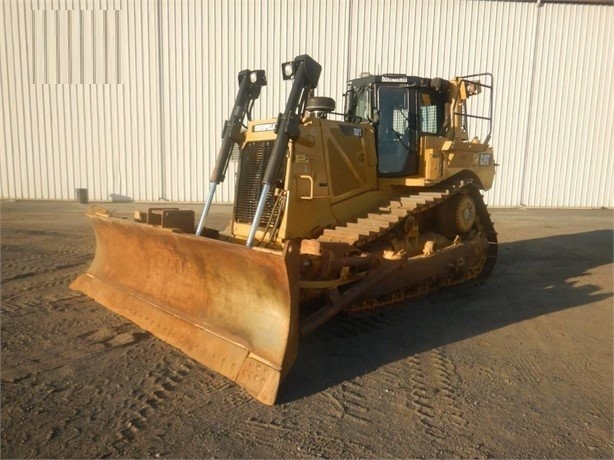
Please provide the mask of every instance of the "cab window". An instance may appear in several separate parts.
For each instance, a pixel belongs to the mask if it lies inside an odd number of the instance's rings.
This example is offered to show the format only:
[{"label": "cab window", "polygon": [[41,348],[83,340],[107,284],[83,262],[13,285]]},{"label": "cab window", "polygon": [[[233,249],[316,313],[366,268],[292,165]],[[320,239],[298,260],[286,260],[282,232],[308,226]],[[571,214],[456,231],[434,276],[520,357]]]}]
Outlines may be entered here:
[{"label": "cab window", "polygon": [[429,92],[422,92],[420,95],[420,129],[421,133],[439,135],[441,131],[444,117],[442,100]]},{"label": "cab window", "polygon": [[372,119],[370,95],[370,90],[366,87],[362,87],[357,90],[356,97],[356,104],[355,115],[359,117],[363,120],[370,120]]},{"label": "cab window", "polygon": [[406,87],[383,86],[378,89],[378,106],[379,114],[377,124],[378,172],[383,176],[394,176],[414,174],[417,172],[417,125],[418,119],[416,111],[416,101],[417,91]]}]

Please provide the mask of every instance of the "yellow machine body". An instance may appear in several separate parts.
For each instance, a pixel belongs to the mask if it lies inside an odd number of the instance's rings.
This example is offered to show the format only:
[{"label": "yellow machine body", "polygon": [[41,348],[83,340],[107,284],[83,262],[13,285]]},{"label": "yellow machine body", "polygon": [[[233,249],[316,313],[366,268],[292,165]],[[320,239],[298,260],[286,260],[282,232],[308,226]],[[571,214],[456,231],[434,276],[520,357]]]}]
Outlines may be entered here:
[{"label": "yellow machine body", "polygon": [[221,233],[204,227],[207,204],[196,232],[193,213],[172,208],[151,208],[147,214],[136,212],[134,222],[99,209],[88,212],[97,238],[96,255],[89,269],[70,285],[200,362],[236,382],[263,403],[274,404],[280,383],[295,359],[300,338],[342,311],[350,313],[394,303],[444,287],[488,276],[496,260],[497,237],[479,191],[491,188],[496,168],[489,141],[467,138],[465,101],[485,87],[476,79],[459,78],[448,81],[393,75],[367,77],[350,81],[347,106],[342,119],[330,119],[334,104],[327,98],[310,97],[319,77],[319,65],[306,55],[283,65],[284,78],[295,79],[285,112],[276,119],[253,120],[240,130],[246,112],[266,81],[263,71],[239,73],[240,90],[224,134],[224,142],[212,180],[212,192],[225,173],[232,144],[240,145],[237,185],[232,221]]}]

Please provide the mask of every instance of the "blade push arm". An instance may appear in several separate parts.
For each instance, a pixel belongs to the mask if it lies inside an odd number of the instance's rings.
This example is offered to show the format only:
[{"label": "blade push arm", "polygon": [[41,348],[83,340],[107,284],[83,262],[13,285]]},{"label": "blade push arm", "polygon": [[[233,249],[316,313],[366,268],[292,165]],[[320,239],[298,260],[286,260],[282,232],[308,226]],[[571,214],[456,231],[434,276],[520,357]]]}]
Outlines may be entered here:
[{"label": "blade push arm", "polygon": [[282,75],[285,80],[290,79],[294,80],[291,91],[286,104],[285,111],[279,115],[275,131],[277,135],[273,145],[271,155],[263,180],[263,187],[247,241],[246,246],[252,247],[254,240],[271,186],[275,181],[290,139],[296,139],[300,133],[300,120],[303,113],[306,101],[312,89],[317,87],[321,70],[321,66],[307,54],[296,57],[293,61],[282,64]]},{"label": "blade push arm", "polygon": [[210,179],[210,186],[209,191],[197,229],[196,235],[200,235],[204,227],[204,222],[210,208],[215,192],[217,185],[224,181],[234,144],[240,142],[240,134],[244,118],[248,113],[255,100],[259,97],[262,86],[266,86],[266,76],[264,70],[251,71],[247,69],[239,72],[238,76],[239,84],[239,88],[230,117],[225,123],[222,133],[223,141],[217,156],[215,166]]}]

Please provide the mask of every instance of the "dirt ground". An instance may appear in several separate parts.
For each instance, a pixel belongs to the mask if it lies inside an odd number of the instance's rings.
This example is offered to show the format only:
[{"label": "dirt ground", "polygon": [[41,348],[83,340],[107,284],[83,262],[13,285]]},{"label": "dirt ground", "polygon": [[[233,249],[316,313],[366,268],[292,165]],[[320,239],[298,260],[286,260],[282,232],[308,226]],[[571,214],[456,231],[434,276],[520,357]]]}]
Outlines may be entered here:
[{"label": "dirt ground", "polygon": [[[394,457],[528,457],[613,458],[613,212],[609,210],[554,210],[492,209],[500,241],[499,260],[492,277],[482,286],[469,290],[447,290],[362,319],[337,318],[301,342],[298,360],[282,385],[279,404],[269,407],[258,403],[230,381],[210,371],[86,297],[68,289],[69,283],[87,268],[95,249],[94,235],[83,213],[86,206],[68,202],[1,202],[1,457],[57,458],[126,457],[316,457],[371,458]],[[223,227],[231,208],[220,205],[213,210],[213,222]],[[147,208],[144,204],[104,204],[120,212]]]}]

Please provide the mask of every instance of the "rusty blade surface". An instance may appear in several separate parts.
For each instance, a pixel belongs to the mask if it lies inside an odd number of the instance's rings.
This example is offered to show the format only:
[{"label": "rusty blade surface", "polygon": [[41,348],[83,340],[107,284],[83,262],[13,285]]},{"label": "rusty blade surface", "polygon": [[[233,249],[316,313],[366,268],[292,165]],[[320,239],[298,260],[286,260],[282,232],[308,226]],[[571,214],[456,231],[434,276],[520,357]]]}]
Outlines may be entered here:
[{"label": "rusty blade surface", "polygon": [[71,288],[84,293],[111,310],[123,316],[213,370],[235,381],[264,404],[274,404],[280,381],[294,361],[298,342],[298,249],[289,244],[282,253],[267,252],[217,240],[179,233],[117,218],[88,214],[94,227],[97,241],[96,255],[88,271],[71,284]]}]

